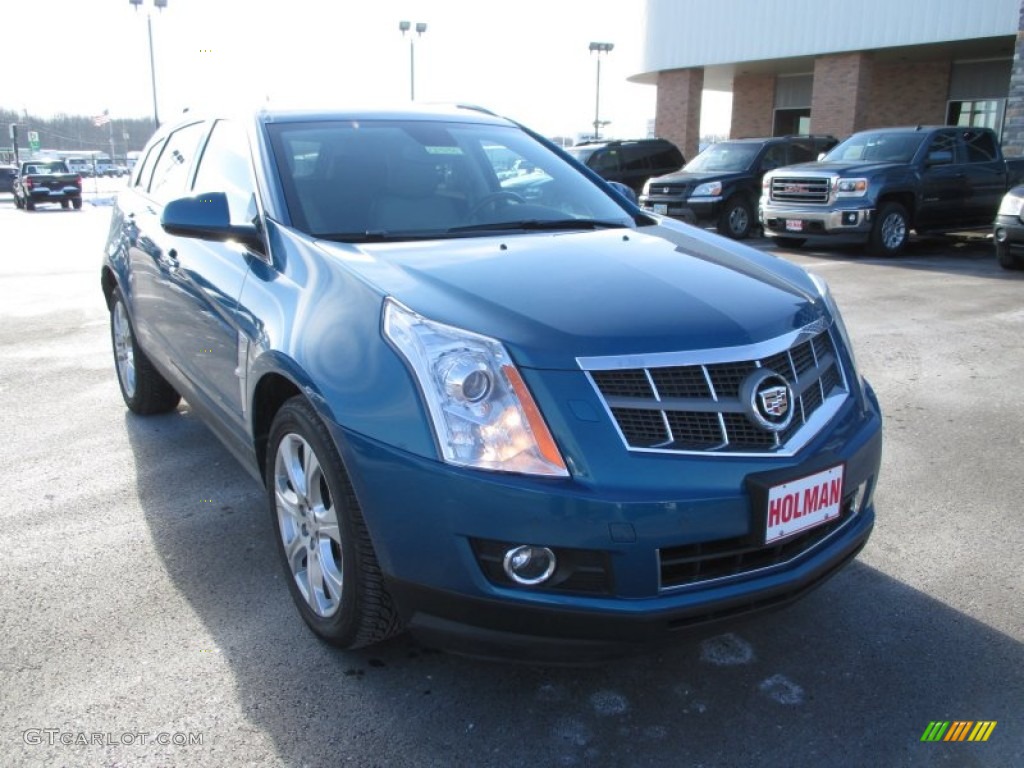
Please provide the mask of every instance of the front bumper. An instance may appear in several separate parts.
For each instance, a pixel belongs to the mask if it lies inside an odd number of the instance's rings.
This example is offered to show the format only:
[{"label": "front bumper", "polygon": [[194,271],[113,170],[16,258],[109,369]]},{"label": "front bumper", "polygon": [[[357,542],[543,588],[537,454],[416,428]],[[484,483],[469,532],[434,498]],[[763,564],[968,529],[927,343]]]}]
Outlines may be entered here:
[{"label": "front bumper", "polygon": [[998,245],[1013,250],[1024,249],[1024,224],[1019,217],[1008,215],[997,215],[993,227],[994,242]]},{"label": "front bumper", "polygon": [[655,195],[648,195],[639,197],[640,207],[644,209],[660,215],[666,215],[689,224],[708,223],[716,222],[721,212],[722,197],[692,197],[684,199]]},{"label": "front bumper", "polygon": [[781,206],[762,202],[759,207],[759,219],[767,236],[801,237],[851,235],[867,237],[871,231],[875,214],[875,208],[860,200],[841,207],[807,206]]},{"label": "front bumper", "polygon": [[[881,458],[881,419],[870,389],[865,404],[852,401],[798,457],[751,458],[626,455],[622,463],[664,463],[660,487],[629,487],[628,482],[605,490],[574,479],[549,480],[467,470],[418,457],[331,425],[352,479],[389,590],[407,627],[424,642],[475,655],[560,660],[607,656],[691,628],[785,605],[810,591],[850,561],[865,544],[874,524],[873,494]],[[843,495],[847,501],[859,486],[867,489],[862,507],[811,546],[769,566],[663,588],[662,552],[683,546],[715,548],[720,542],[758,536],[759,518],[744,486],[747,476],[768,470],[800,476],[824,464],[845,464]],[[569,579],[547,588],[519,586],[495,577],[482,552],[493,542],[546,546],[568,561],[585,552],[592,570],[606,568],[603,580]]]}]

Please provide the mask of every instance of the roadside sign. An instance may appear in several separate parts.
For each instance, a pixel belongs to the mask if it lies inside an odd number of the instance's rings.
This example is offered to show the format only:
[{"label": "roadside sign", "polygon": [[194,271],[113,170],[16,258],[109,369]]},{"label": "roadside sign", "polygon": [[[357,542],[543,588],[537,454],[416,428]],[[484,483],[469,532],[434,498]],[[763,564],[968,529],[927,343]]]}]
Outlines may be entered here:
[{"label": "roadside sign", "polygon": [[40,147],[39,136],[38,132],[34,131],[28,131],[27,136],[30,150],[34,152],[39,151]]}]

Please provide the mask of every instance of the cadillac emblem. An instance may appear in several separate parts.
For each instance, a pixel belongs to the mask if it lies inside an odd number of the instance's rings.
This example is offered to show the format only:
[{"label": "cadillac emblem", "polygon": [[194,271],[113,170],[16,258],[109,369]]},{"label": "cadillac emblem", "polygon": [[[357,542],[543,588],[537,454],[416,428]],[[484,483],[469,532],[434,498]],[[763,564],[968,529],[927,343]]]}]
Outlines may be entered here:
[{"label": "cadillac emblem", "polygon": [[787,428],[792,421],[794,410],[792,391],[786,379],[774,371],[766,368],[757,368],[741,385],[741,401],[745,406],[748,418],[760,427],[773,432],[779,432]]}]

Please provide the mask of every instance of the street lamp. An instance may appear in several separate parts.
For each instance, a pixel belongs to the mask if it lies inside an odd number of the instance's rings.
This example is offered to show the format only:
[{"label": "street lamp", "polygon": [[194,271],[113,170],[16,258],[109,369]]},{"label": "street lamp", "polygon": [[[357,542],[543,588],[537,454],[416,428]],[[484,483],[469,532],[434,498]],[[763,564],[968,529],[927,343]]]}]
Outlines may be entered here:
[{"label": "street lamp", "polygon": [[[160,124],[158,115],[154,52],[151,19],[151,14],[147,11],[147,22],[151,76],[152,93],[153,103],[153,112],[155,128],[159,128]],[[153,4],[159,11],[167,6],[167,0],[153,0]],[[139,6],[143,5],[143,0],[129,0],[129,3],[134,6],[137,12]]]},{"label": "street lamp", "polygon": [[[414,44],[415,38],[410,35],[410,97],[411,101],[415,101],[415,63]],[[414,27],[409,21],[404,20],[399,22],[399,28],[403,36]],[[427,24],[422,22],[416,22],[414,28],[417,36],[421,36],[427,29]]]},{"label": "street lamp", "polygon": [[600,84],[601,54],[610,52],[614,49],[614,44],[605,42],[590,42],[589,49],[591,53],[597,53],[596,76],[595,119],[594,117],[594,140],[599,139],[600,126],[602,125],[599,115],[600,103]]}]

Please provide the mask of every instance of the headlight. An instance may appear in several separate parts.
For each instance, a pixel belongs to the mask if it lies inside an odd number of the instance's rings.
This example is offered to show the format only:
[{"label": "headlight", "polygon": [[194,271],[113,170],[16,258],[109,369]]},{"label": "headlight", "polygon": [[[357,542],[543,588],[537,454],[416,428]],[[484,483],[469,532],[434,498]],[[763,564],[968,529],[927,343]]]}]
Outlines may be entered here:
[{"label": "headlight", "polygon": [[520,374],[500,342],[490,338],[429,320],[388,297],[384,307],[384,333],[405,359],[414,373],[427,405],[442,457],[447,463],[483,469],[551,476],[569,476],[566,466],[540,412]]},{"label": "headlight", "polygon": [[691,194],[691,197],[695,197],[716,196],[721,194],[722,188],[722,184],[719,180],[698,185]]},{"label": "headlight", "polygon": [[642,189],[642,193],[644,196],[648,196],[650,191],[651,181],[649,178],[644,184]]},{"label": "headlight", "polygon": [[868,180],[865,178],[841,178],[836,180],[835,187],[837,197],[853,197],[865,195],[868,189]]},{"label": "headlight", "polygon": [[1002,199],[997,215],[1005,215],[1009,216],[1020,217],[1022,209],[1024,209],[1024,197],[1019,197],[1011,192],[1006,194]]},{"label": "headlight", "polygon": [[[840,311],[825,279],[812,272],[808,273],[818,290],[820,296],[833,319],[833,323],[842,342],[846,349],[855,369],[857,368],[853,347]],[[857,375],[855,370],[853,375]]]}]

